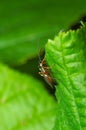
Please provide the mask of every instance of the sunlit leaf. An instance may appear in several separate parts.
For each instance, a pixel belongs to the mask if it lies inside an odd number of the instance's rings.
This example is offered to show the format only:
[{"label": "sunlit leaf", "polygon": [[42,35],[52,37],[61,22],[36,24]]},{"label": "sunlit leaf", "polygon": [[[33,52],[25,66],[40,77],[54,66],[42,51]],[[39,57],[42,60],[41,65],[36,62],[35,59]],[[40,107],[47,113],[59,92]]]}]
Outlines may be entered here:
[{"label": "sunlit leaf", "polygon": [[0,130],[40,130],[52,130],[53,125],[54,127],[54,122],[56,110],[56,104],[54,100],[46,91],[41,83],[33,78],[33,77],[25,75],[23,75],[17,72],[15,72],[7,67],[0,64]]},{"label": "sunlit leaf", "polygon": [[[55,78],[58,83],[58,86],[56,86],[57,90],[56,91],[56,95],[58,100],[57,107],[57,116],[56,123],[54,129],[55,130],[86,130],[86,25],[83,24],[80,28],[81,29],[74,30],[70,30],[66,32],[61,32],[56,36],[54,40],[49,40],[48,44],[46,46],[46,58],[47,62],[51,68],[53,73],[54,78]],[[54,68],[53,66],[54,64]]]}]

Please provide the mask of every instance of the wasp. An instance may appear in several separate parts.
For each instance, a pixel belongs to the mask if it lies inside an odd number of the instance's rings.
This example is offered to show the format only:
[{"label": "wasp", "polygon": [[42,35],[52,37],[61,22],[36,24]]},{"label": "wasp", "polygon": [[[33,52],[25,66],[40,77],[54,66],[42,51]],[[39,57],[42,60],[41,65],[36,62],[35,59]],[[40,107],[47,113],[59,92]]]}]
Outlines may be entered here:
[{"label": "wasp", "polygon": [[39,74],[43,77],[44,77],[45,81],[49,84],[49,87],[50,85],[53,89],[54,85],[56,85],[56,83],[52,77],[50,73],[50,67],[47,66],[45,58],[44,57],[42,61],[40,57],[39,59],[39,72],[40,70]]}]

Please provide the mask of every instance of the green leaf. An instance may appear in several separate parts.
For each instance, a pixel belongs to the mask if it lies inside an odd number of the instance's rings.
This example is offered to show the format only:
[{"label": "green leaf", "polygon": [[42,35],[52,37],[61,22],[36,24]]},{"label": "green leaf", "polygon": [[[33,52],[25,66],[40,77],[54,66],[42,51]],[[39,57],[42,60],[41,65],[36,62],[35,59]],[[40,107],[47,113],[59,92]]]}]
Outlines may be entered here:
[{"label": "green leaf", "polygon": [[49,0],[35,0],[37,1],[31,0],[24,0],[19,1],[17,0],[13,1],[9,0],[5,0],[0,2],[0,61],[2,61],[2,62],[14,65],[22,63],[25,63],[26,60],[34,57],[37,55],[40,48],[43,48],[49,37],[51,38],[61,29],[67,28],[68,26],[82,14],[86,12],[86,0],[80,0],[76,1],[74,0],[70,1],[66,0],[68,1],[58,0],[60,1],[54,0],[55,1]]},{"label": "green leaf", "polygon": [[55,130],[86,130],[86,25],[84,25],[79,28],[81,29],[74,30],[70,30],[66,32],[61,32],[56,36],[54,40],[49,40],[47,45],[46,46],[46,59],[48,64],[51,68],[52,73],[58,84],[58,86],[56,86],[56,96],[58,101],[57,104],[57,116],[56,123],[54,129]]},{"label": "green leaf", "polygon": [[15,72],[7,67],[1,64],[0,65],[0,130],[27,130],[25,129],[32,130],[52,130],[53,124],[54,126],[54,122],[56,111],[56,104],[54,100],[46,91],[43,86],[40,82],[36,80],[32,77],[28,75],[22,75],[18,72],[17,71]]}]

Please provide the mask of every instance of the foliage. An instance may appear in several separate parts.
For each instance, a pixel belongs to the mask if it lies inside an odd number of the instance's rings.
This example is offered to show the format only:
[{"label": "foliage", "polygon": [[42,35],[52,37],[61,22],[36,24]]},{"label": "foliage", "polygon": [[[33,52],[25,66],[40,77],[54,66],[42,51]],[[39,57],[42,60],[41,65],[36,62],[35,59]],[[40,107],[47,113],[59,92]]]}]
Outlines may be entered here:
[{"label": "foliage", "polygon": [[[41,130],[39,129],[45,130],[43,129],[47,130],[48,128],[51,130],[53,126],[55,113],[55,101],[51,98],[53,97],[49,96],[41,83],[33,78],[33,77],[25,75],[21,75],[21,74],[10,69],[1,64],[0,65],[0,113],[1,117],[0,122],[0,129],[3,130],[24,130],[28,129],[33,130]],[[41,94],[42,92],[43,94],[43,95]],[[46,110],[45,108],[46,105]],[[53,103],[53,107],[52,105]]]},{"label": "foliage", "polygon": [[[40,48],[44,48],[48,38],[53,38],[60,30],[68,28],[72,22],[77,21],[78,17],[86,12],[86,1],[84,0],[81,1],[77,0],[70,1],[66,0],[67,1],[59,0],[60,1],[54,0],[55,1],[49,0],[28,0],[22,1],[24,0],[17,0],[13,1],[9,0],[1,0],[0,3],[0,60],[0,118],[0,130],[27,130],[25,129],[34,130],[52,130],[55,123],[56,109],[56,102],[52,95],[46,90],[44,84],[38,75],[38,55]],[[63,112],[62,106],[64,101],[61,106],[58,104],[59,109],[58,116],[60,117],[61,110]],[[68,32],[68,40],[69,38],[69,34],[73,35],[74,39],[77,34],[76,32]],[[58,123],[64,123],[67,118],[61,122],[56,120],[55,129]],[[62,90],[58,87],[58,92],[57,97],[62,97],[59,90]],[[66,34],[61,33],[58,37],[66,35]],[[48,53],[51,55],[52,46],[51,49]],[[84,80],[82,76],[79,81]],[[77,53],[78,44],[75,50]],[[74,83],[78,83],[76,78]],[[59,73],[55,77],[57,78]],[[68,108],[65,112],[67,113]],[[49,61],[52,62],[52,59]],[[77,119],[75,118],[74,122]],[[81,45],[80,47],[82,47],[82,43]],[[61,77],[63,76],[65,75],[61,75]],[[71,119],[71,115],[69,119]],[[62,87],[61,85],[58,86]],[[75,111],[78,113],[80,112]],[[82,41],[82,39],[79,40]],[[48,46],[47,49],[48,52]],[[60,125],[57,126],[60,127]],[[60,38],[63,39],[65,38]],[[72,74],[72,69],[71,72]],[[68,109],[71,110],[73,109]],[[64,112],[63,115],[64,117]],[[51,67],[51,63],[50,64]]]},{"label": "foliage", "polygon": [[[56,123],[54,129],[55,130],[85,130],[86,128],[86,112],[85,114],[86,108],[86,54],[86,25],[83,24],[80,28],[81,29],[74,30],[70,30],[66,32],[61,32],[55,37],[54,41],[50,40],[49,40],[47,45],[46,46],[46,58],[47,62],[52,69],[53,75],[58,83],[57,89],[56,90],[56,95],[58,100],[57,107],[58,105],[57,112],[57,116]],[[54,63],[54,68],[53,66]]]}]

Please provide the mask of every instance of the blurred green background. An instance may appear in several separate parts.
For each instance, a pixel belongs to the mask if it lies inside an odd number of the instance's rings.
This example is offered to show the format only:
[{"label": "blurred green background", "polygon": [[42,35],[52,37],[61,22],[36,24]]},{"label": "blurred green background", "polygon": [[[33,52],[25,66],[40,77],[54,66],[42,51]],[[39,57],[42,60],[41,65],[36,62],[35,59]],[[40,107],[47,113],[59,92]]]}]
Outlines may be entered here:
[{"label": "blurred green background", "polygon": [[81,16],[86,13],[86,8],[85,4],[86,4],[85,0],[71,0],[73,1],[67,0],[41,0],[24,0],[26,1],[21,0],[17,0],[13,1],[9,0],[8,1],[4,0],[0,2],[0,51],[0,61],[9,65],[23,72],[28,73],[38,78],[39,78],[38,73],[38,54],[40,50],[40,48],[43,49],[45,44],[46,44],[48,39],[53,39],[56,34],[61,30],[65,30],[66,29],[75,21]]},{"label": "blurred green background", "polygon": [[[8,0],[1,0],[0,3],[0,62],[3,63],[11,68],[15,71],[21,72],[21,74],[26,74],[29,76],[31,76],[36,80],[41,83],[48,88],[47,90],[54,95],[54,90],[52,90],[38,74],[39,70],[38,66],[39,64],[38,56],[41,49],[44,50],[44,47],[47,42],[48,39],[52,39],[57,35],[60,30],[65,30],[69,28],[72,23],[76,22],[79,18],[85,14],[86,14],[86,0],[36,0],[14,0],[16,1]],[[5,76],[6,78],[6,74],[10,71],[7,72],[5,69],[4,73],[6,73]],[[33,79],[32,85],[33,84],[34,80]],[[10,83],[10,79],[8,79],[9,81]],[[13,81],[16,82],[16,80]],[[2,83],[3,84],[4,80]]]}]

